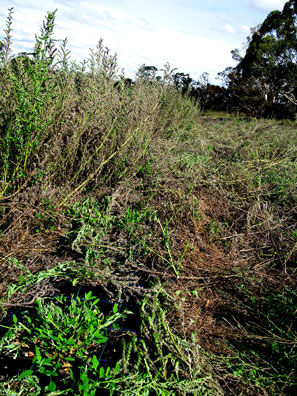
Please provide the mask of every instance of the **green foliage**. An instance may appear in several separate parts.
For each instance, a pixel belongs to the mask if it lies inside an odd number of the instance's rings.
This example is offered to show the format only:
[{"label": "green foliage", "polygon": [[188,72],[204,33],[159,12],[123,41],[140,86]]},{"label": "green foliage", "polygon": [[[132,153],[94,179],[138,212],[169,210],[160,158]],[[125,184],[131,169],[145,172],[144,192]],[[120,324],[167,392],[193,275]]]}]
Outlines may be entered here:
[{"label": "green foliage", "polygon": [[79,266],[73,262],[65,262],[61,263],[54,267],[34,273],[33,273],[16,258],[7,258],[7,263],[11,269],[12,269],[17,273],[19,273],[19,279],[17,283],[12,283],[8,286],[7,291],[5,298],[6,299],[2,298],[1,302],[10,303],[10,300],[16,295],[26,295],[32,286],[33,285],[39,285],[45,280],[52,278],[58,279],[59,278],[67,279],[75,285],[79,279],[82,279],[85,275],[85,269]]},{"label": "green foliage", "polygon": [[239,104],[242,109],[260,115],[268,115],[273,116],[273,111],[278,116],[287,116],[293,117],[296,113],[296,79],[297,71],[296,67],[297,29],[296,19],[297,9],[295,0],[291,0],[286,2],[282,11],[272,11],[266,18],[263,23],[252,30],[252,37],[248,37],[247,49],[245,54],[242,58],[238,56],[238,51],[233,51],[234,59],[240,62],[237,66],[229,72],[229,87],[233,92],[234,98],[238,94]]},{"label": "green foliage", "polygon": [[45,198],[42,203],[40,210],[36,215],[37,222],[37,226],[35,230],[36,233],[42,232],[53,231],[55,230],[55,223],[57,215],[55,211],[55,205],[47,198]]},{"label": "green foliage", "polygon": [[119,73],[116,56],[112,55],[101,39],[95,49],[91,51],[89,59],[80,65],[73,63],[69,66],[69,53],[65,39],[58,50],[53,36],[55,15],[55,11],[48,14],[36,42],[33,55],[27,54],[10,59],[11,35],[11,11],[7,22],[4,63],[0,77],[1,90],[6,93],[0,100],[0,117],[2,124],[0,143],[2,156],[0,161],[1,177],[1,195],[4,197],[22,187],[22,183],[32,181],[47,182],[54,179],[56,183],[71,185],[72,191],[62,199],[61,206],[72,196],[86,188],[90,190],[109,182],[114,183],[125,175],[136,174],[145,162],[148,146],[156,132],[161,134],[188,124],[195,116],[196,110],[190,101],[183,100],[181,96],[170,84],[170,71],[165,67],[163,80],[150,85],[142,78],[137,79],[133,87],[126,84],[125,76]]},{"label": "green foliage", "polygon": [[[88,292],[83,299],[58,297],[53,300],[37,300],[35,314],[29,316],[28,311],[19,317],[13,316],[13,325],[1,339],[1,351],[5,356],[17,358],[28,355],[33,356],[33,367],[19,374],[15,383],[11,379],[9,387],[17,394],[42,394],[42,388],[49,394],[73,394],[94,395],[96,391],[106,389],[111,396],[115,391],[119,394],[134,396],[154,393],[158,395],[206,395],[221,394],[217,383],[212,379],[211,370],[204,359],[203,352],[198,346],[194,337],[191,341],[184,340],[173,332],[167,318],[167,309],[172,309],[173,305],[160,287],[156,287],[153,299],[147,297],[141,304],[141,327],[139,336],[127,341],[123,340],[123,356],[113,369],[102,366],[97,357],[106,339],[106,329],[115,325],[116,321],[125,317],[125,313],[119,313],[115,304],[112,316],[104,316],[98,307],[98,299]],[[162,307],[159,300],[165,298],[168,308]]]},{"label": "green foliage", "polygon": [[179,275],[179,271],[180,272],[183,260],[184,257],[189,248],[189,243],[187,243],[184,249],[180,255],[175,259],[174,259],[170,245],[170,238],[169,223],[167,219],[166,219],[164,227],[162,224],[160,220],[156,219],[161,229],[163,238],[163,243],[167,252],[168,257],[162,257],[165,263],[169,265],[178,279]]},{"label": "green foliage", "polygon": [[40,37],[36,37],[35,55],[33,59],[22,55],[11,60],[3,72],[2,79],[3,88],[7,90],[8,94],[2,99],[1,108],[5,127],[2,132],[0,144],[2,156],[1,157],[0,167],[2,171],[1,184],[2,182],[1,195],[5,195],[7,188],[10,192],[13,187],[18,187],[27,175],[28,166],[33,155],[37,154],[46,136],[47,129],[51,123],[51,116],[49,113],[45,119],[44,115],[49,103],[56,94],[56,87],[50,67],[53,61],[54,53],[52,50],[53,42],[52,38],[55,13],[49,13],[42,29]]},{"label": "green foliage", "polygon": [[131,396],[156,394],[161,395],[222,395],[220,387],[213,377],[211,368],[206,361],[203,351],[197,344],[194,334],[191,340],[187,340],[177,335],[173,330],[167,316],[174,309],[173,302],[161,286],[157,285],[152,296],[145,298],[141,304],[141,321],[140,338],[132,340],[128,344],[124,342],[123,358],[122,363],[124,373],[129,373],[126,380],[128,384],[120,393]]},{"label": "green foliage", "polygon": [[4,39],[0,43],[0,61],[1,61],[0,65],[3,67],[7,67],[8,64],[11,58],[12,46],[12,26],[11,28],[12,22],[13,8],[11,8],[7,11],[9,11],[6,23],[6,28],[4,31],[5,35]]},{"label": "green foliage", "polygon": [[67,239],[71,244],[73,250],[84,255],[86,264],[95,264],[96,260],[100,260],[101,256],[104,256],[105,249],[101,247],[101,243],[111,229],[116,220],[114,216],[111,216],[108,212],[108,202],[106,208],[101,204],[92,198],[77,201],[67,212],[70,215],[73,222],[73,229],[67,233]]},{"label": "green foliage", "polygon": [[[238,323],[238,326],[243,327],[246,335],[241,341],[241,345],[234,343],[232,346],[232,351],[235,355],[226,360],[229,372],[234,376],[245,382],[256,393],[265,391],[272,395],[290,395],[292,390],[296,385],[297,379],[296,375],[297,361],[296,356],[297,340],[296,313],[297,295],[295,291],[287,287],[286,289],[277,293],[270,290],[266,290],[261,297],[255,298],[254,293],[248,290],[243,284],[240,288],[246,298],[243,304],[246,309],[250,310],[251,314],[255,319],[249,323]],[[257,341],[261,342],[262,347],[260,351],[257,347]]]},{"label": "green foliage", "polygon": [[[118,362],[113,370],[101,366],[97,358],[103,346],[107,341],[107,328],[114,326],[117,320],[125,318],[125,314],[117,312],[116,306],[113,310],[113,315],[105,316],[98,307],[99,300],[90,292],[85,294],[84,298],[74,298],[68,299],[62,296],[49,301],[45,300],[37,300],[36,311],[33,315],[24,314],[19,320],[14,314],[12,327],[2,338],[0,346],[1,351],[7,358],[12,355],[16,358],[29,355],[34,356],[32,369],[25,371],[18,376],[21,388],[36,379],[36,383],[46,383],[46,391],[61,391],[57,394],[75,394],[94,395],[96,390],[101,386],[105,388],[113,387],[113,378],[119,371],[120,367]],[[40,395],[40,387],[35,394]],[[77,379],[77,369],[79,374]]]},{"label": "green foliage", "polygon": [[[9,361],[23,359],[34,363],[12,376],[1,372],[0,393],[8,395],[74,395],[181,396],[229,394],[234,384],[237,394],[289,394],[296,370],[296,295],[289,283],[295,274],[296,242],[296,125],[256,120],[246,121],[240,114],[235,118],[211,112],[197,120],[198,109],[188,95],[192,80],[182,73],[174,75],[168,64],[160,72],[153,66],[141,67],[134,83],[119,72],[116,58],[100,41],[88,60],[79,64],[71,62],[66,39],[58,48],[53,37],[55,12],[48,14],[36,42],[34,53],[14,57],[11,53],[12,10],[10,10],[1,49],[0,84],[2,95],[0,99],[1,154],[0,165],[1,213],[0,234],[1,314],[4,318],[12,308],[11,322],[2,324],[1,354]],[[106,317],[98,307],[98,299],[88,292],[83,298],[41,298],[56,288],[57,282],[71,287],[91,284],[117,299],[119,294],[138,302],[135,321],[136,332],[116,333],[125,317],[117,303]],[[254,46],[256,59],[264,57],[269,74],[275,66],[273,52],[281,42],[286,45],[288,24],[272,15],[258,46]],[[114,342],[122,341],[122,349],[112,344],[109,355],[115,350],[115,364],[103,364],[100,358],[108,337],[107,327]],[[242,102],[253,100],[255,75],[250,80],[238,81]],[[278,276],[289,281],[277,290],[254,286],[258,276],[274,286]],[[201,346],[223,351],[220,357],[205,353]],[[206,96],[209,85],[205,74],[200,86]],[[241,321],[243,312],[248,320]]]}]

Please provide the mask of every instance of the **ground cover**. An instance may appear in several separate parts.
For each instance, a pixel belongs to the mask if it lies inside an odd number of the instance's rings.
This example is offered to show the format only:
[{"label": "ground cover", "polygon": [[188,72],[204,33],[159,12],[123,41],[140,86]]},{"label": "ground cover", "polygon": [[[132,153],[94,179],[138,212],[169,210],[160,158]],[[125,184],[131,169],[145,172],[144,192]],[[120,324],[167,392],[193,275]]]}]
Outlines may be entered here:
[{"label": "ground cover", "polygon": [[[296,359],[296,252],[297,240],[296,217],[297,164],[296,124],[271,120],[247,120],[240,117],[201,117],[198,107],[172,87],[170,67],[165,67],[162,81],[147,81],[140,78],[132,85],[117,74],[116,58],[100,43],[87,64],[69,66],[66,47],[61,46],[59,62],[55,63],[51,38],[55,14],[50,14],[37,41],[37,56],[33,63],[21,57],[8,61],[8,56],[2,59],[0,81],[2,96],[0,100],[1,143],[0,220],[0,360],[0,388],[3,395],[288,395],[295,395],[297,390]],[[8,19],[6,48],[9,55],[9,23]]]}]

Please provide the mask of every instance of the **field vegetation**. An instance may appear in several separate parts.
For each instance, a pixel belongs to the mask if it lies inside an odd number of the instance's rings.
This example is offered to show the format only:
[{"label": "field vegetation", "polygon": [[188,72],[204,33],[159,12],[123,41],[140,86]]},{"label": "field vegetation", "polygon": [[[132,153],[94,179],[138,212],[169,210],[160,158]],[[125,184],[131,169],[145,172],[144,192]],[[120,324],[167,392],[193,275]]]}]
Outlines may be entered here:
[{"label": "field vegetation", "polygon": [[37,37],[33,55],[12,55],[12,10],[10,10],[1,51],[0,91],[0,394],[10,396],[48,395],[203,396],[292,396],[297,394],[297,306],[296,271],[297,245],[296,209],[297,201],[297,168],[296,121],[257,119],[217,113],[201,114],[199,103],[176,86],[170,65],[165,65],[161,77],[146,76],[142,67],[134,81],[128,80],[119,69],[116,58],[101,40],[84,63],[71,62],[66,39],[57,47],[53,37],[55,12],[48,14]]}]

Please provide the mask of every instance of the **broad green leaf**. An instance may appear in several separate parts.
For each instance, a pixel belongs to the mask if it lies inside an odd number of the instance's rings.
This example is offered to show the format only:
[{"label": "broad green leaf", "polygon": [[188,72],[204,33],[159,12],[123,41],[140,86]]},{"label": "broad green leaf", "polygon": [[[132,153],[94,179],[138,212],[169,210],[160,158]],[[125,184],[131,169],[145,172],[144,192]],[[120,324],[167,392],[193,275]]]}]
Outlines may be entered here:
[{"label": "broad green leaf", "polygon": [[51,391],[55,391],[56,389],[56,384],[52,381],[51,380],[48,386],[48,390]]},{"label": "broad green leaf", "polygon": [[85,298],[86,300],[90,300],[92,297],[92,291],[89,292],[85,294]]},{"label": "broad green leaf", "polygon": [[58,376],[58,373],[54,371],[50,370],[45,370],[45,374],[48,376]]},{"label": "broad green leaf", "polygon": [[36,302],[38,306],[38,309],[41,310],[42,309],[42,305],[41,300],[37,299]]},{"label": "broad green leaf", "polygon": [[117,362],[114,369],[114,375],[115,375],[119,372],[120,368],[120,366],[119,362]]},{"label": "broad green leaf", "polygon": [[29,377],[33,374],[33,370],[25,370],[24,372],[20,374],[18,378],[19,380],[24,378]]},{"label": "broad green leaf", "polygon": [[73,286],[77,286],[75,285],[77,284],[79,279],[77,278],[75,278],[72,282]]},{"label": "broad green leaf", "polygon": [[72,357],[65,357],[65,360],[68,361],[74,361],[76,360]]},{"label": "broad green leaf", "polygon": [[99,362],[96,356],[94,355],[93,354],[92,362],[92,366],[96,371],[98,367],[99,366]]},{"label": "broad green leaf", "polygon": [[46,359],[43,363],[44,366],[52,367],[52,365],[53,365],[51,360],[53,359]]},{"label": "broad green leaf", "polygon": [[118,305],[116,304],[114,304],[113,308],[113,312],[115,315],[118,311]]},{"label": "broad green leaf", "polygon": [[32,320],[29,316],[25,315],[25,317],[27,320],[30,325],[32,322]]},{"label": "broad green leaf", "polygon": [[94,337],[98,337],[93,340],[93,341],[99,344],[104,343],[108,341],[108,338],[104,336],[103,337],[103,333],[99,333],[98,335],[97,331],[94,335]]},{"label": "broad green leaf", "polygon": [[108,378],[110,371],[110,367],[107,367],[105,374],[105,377]]},{"label": "broad green leaf", "polygon": [[9,344],[4,347],[7,349],[13,349],[17,346],[14,344]]},{"label": "broad green leaf", "polygon": [[99,376],[99,378],[103,378],[105,373],[105,371],[103,367],[100,367]]},{"label": "broad green leaf", "polygon": [[37,345],[35,347],[36,355],[36,359],[40,362],[42,359],[42,357],[39,349]]}]

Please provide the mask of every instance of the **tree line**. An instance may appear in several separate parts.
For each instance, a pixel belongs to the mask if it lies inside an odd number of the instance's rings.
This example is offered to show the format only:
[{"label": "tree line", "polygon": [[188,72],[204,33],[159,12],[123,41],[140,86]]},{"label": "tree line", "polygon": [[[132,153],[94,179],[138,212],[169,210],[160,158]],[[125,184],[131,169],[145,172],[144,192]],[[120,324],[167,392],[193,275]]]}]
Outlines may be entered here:
[{"label": "tree line", "polygon": [[[203,73],[196,82],[188,73],[178,72],[172,74],[172,84],[183,93],[192,97],[195,102],[199,102],[201,111],[211,109],[229,112],[243,112],[250,116],[261,117],[290,118],[295,120],[297,105],[297,0],[291,0],[286,2],[282,11],[272,11],[266,18],[263,23],[251,29],[251,36],[247,37],[246,50],[243,57],[238,49],[231,51],[233,59],[238,62],[235,67],[228,67],[217,75],[220,84],[210,84],[208,73]],[[138,71],[138,75],[149,81],[158,81],[157,67],[142,65]]]},{"label": "tree line", "polygon": [[[247,38],[245,54],[241,56],[239,48],[231,51],[233,59],[238,63],[235,67],[229,67],[218,73],[217,79],[221,82],[217,84],[211,83],[207,72],[203,73],[196,82],[188,73],[178,72],[174,69],[170,74],[171,84],[183,94],[191,97],[195,103],[199,103],[201,111],[210,109],[228,112],[242,112],[254,117],[279,118],[295,119],[297,110],[297,0],[290,0],[285,3],[282,11],[272,11],[266,18],[263,23],[251,29],[251,35]],[[154,66],[142,65],[136,73],[136,78],[141,78],[151,83],[162,83],[162,77],[158,75],[158,69]],[[4,39],[0,44],[0,58],[10,55],[10,51]],[[14,58],[25,58],[33,54],[21,54]],[[134,80],[126,78],[126,84],[133,86]],[[11,24],[11,14],[8,23]],[[6,59],[2,59],[5,64]]]}]

